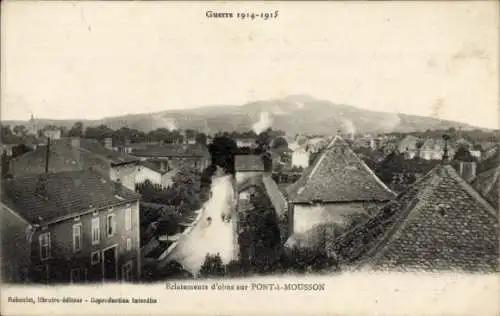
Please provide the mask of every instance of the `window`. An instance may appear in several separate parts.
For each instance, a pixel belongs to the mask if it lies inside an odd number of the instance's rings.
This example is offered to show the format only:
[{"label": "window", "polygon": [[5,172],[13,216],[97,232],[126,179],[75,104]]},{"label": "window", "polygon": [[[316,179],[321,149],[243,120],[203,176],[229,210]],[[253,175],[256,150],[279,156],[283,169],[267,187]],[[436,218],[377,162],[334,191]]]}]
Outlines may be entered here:
[{"label": "window", "polygon": [[131,207],[129,207],[125,209],[125,226],[126,230],[131,230],[132,226],[132,211]]},{"label": "window", "polygon": [[125,281],[132,281],[132,268],[133,266],[132,261],[129,261],[123,265],[122,268],[122,280]]},{"label": "window", "polygon": [[126,249],[127,251],[131,251],[132,249],[132,240],[129,236],[126,240]]},{"label": "window", "polygon": [[46,232],[48,233],[44,233],[39,236],[40,252],[40,256],[41,260],[44,260],[49,258],[51,254],[51,251],[50,246],[51,248],[50,241],[50,232]]},{"label": "window", "polygon": [[94,252],[92,252],[91,257],[91,264],[94,265],[100,262],[100,252],[98,251]]},{"label": "window", "polygon": [[77,268],[75,269],[71,269],[71,276],[70,274],[71,279],[71,283],[79,283],[87,280],[87,269]]},{"label": "window", "polygon": [[107,216],[106,229],[108,238],[109,237],[113,236],[115,234],[116,228],[115,214],[108,214]]},{"label": "window", "polygon": [[96,218],[92,218],[91,224],[92,234],[92,245],[94,245],[99,244],[100,240],[100,218],[98,217],[94,217]]},{"label": "window", "polygon": [[73,225],[73,252],[77,252],[81,250],[82,236],[81,232],[82,228],[82,224],[80,223]]},{"label": "window", "polygon": [[41,283],[49,283],[50,280],[49,265],[40,265],[42,266],[37,266],[35,269],[35,280]]}]

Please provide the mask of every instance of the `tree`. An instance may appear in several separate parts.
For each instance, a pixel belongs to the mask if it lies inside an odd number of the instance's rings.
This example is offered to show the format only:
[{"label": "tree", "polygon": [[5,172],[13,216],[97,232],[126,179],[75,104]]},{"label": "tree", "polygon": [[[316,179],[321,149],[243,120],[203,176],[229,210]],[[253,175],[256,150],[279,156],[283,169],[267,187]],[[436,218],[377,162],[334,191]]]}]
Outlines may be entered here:
[{"label": "tree", "polygon": [[74,124],[70,130],[69,129],[68,136],[71,137],[83,137],[84,133],[84,128],[83,123],[78,121],[79,122],[74,123]]},{"label": "tree", "polygon": [[234,157],[237,150],[237,146],[235,141],[231,138],[227,136],[216,136],[213,140],[209,147],[209,151],[211,156],[212,163],[213,165],[222,167],[226,173],[231,174],[235,174],[235,159]]},{"label": "tree", "polygon": [[197,144],[200,144],[206,146],[207,142],[207,135],[203,133],[198,133],[197,135],[196,133],[195,140]]},{"label": "tree", "polygon": [[475,161],[475,159],[471,154],[469,150],[462,146],[460,146],[457,150],[453,158],[453,160],[458,161],[467,162],[471,162]]},{"label": "tree", "polygon": [[269,147],[271,138],[270,133],[271,135],[272,130],[273,129],[269,128],[268,129],[259,134],[256,141],[258,148],[262,151],[266,151]]},{"label": "tree", "polygon": [[26,135],[28,133],[28,129],[23,125],[16,125],[15,127],[14,125],[13,131],[15,135],[22,136]]},{"label": "tree", "polygon": [[277,137],[276,139],[275,137],[272,143],[272,147],[273,149],[282,148],[282,147],[286,148],[288,147],[288,143],[285,138],[281,137]]},{"label": "tree", "polygon": [[100,125],[96,127],[87,127],[84,134],[86,138],[99,140],[101,141],[107,138],[112,137],[114,131],[105,125]]}]

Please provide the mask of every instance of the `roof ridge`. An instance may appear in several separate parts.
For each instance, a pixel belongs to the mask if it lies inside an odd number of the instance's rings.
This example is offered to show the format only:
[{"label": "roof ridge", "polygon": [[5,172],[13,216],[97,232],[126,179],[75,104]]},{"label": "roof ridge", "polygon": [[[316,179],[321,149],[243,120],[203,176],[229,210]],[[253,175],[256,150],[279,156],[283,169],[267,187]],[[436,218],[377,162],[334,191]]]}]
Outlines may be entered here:
[{"label": "roof ridge", "polygon": [[463,179],[453,167],[447,165],[442,167],[447,171],[447,173],[450,177],[457,181],[468,194],[491,213],[495,218],[498,218],[498,212],[487,200],[482,197],[480,193],[475,190],[469,183]]},{"label": "roof ridge", "polygon": [[382,182],[374,172],[374,171],[370,169],[362,159],[349,147],[348,150],[352,152],[353,153],[355,157],[365,169],[376,181],[380,186],[389,192],[396,197],[397,195],[396,193],[389,188],[386,184]]},{"label": "roof ridge", "polygon": [[420,190],[418,190],[415,196],[403,211],[395,215],[396,219],[389,229],[385,233],[381,239],[369,250],[365,254],[357,266],[364,265],[377,260],[384,254],[390,244],[402,231],[408,222],[407,219],[413,215],[414,216],[422,206],[426,204],[428,200],[419,198],[418,193],[421,192],[425,196],[433,193],[434,187],[442,181],[442,178],[434,174],[430,181],[429,185]]}]

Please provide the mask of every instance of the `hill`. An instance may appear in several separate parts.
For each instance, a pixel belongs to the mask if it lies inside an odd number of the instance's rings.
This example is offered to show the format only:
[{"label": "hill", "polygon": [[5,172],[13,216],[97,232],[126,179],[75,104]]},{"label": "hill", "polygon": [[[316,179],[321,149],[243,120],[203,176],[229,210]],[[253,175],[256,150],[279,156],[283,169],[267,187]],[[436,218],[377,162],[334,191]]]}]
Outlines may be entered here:
[{"label": "hill", "polygon": [[[221,130],[226,131],[248,131],[259,118],[262,112],[268,112],[271,120],[273,129],[280,129],[288,133],[331,134],[340,129],[345,132],[367,133],[424,131],[428,129],[446,129],[452,127],[456,128],[460,127],[465,130],[476,128],[467,124],[427,117],[404,114],[372,111],[348,105],[336,104],[325,100],[321,100],[305,95],[293,95],[282,99],[251,102],[240,106],[207,106],[195,109],[173,110],[144,114],[133,114],[115,117],[109,117],[98,120],[81,120],[85,126],[93,126],[104,124],[114,129],[126,126],[147,132],[160,127],[184,129],[188,128],[213,133]],[[54,124],[69,127],[77,120],[62,120],[38,119],[40,125]],[[2,124],[26,124],[26,122],[6,121]]]}]

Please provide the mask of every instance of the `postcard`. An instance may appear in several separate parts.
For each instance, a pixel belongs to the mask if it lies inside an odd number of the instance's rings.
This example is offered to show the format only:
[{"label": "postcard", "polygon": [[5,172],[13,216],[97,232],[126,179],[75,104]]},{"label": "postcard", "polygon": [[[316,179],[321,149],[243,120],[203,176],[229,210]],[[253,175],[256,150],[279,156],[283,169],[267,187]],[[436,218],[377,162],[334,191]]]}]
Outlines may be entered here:
[{"label": "postcard", "polygon": [[1,275],[1,315],[492,315],[500,314],[499,191],[500,172],[498,3],[493,1],[258,2],[118,1],[3,1],[2,5],[0,265]]}]

